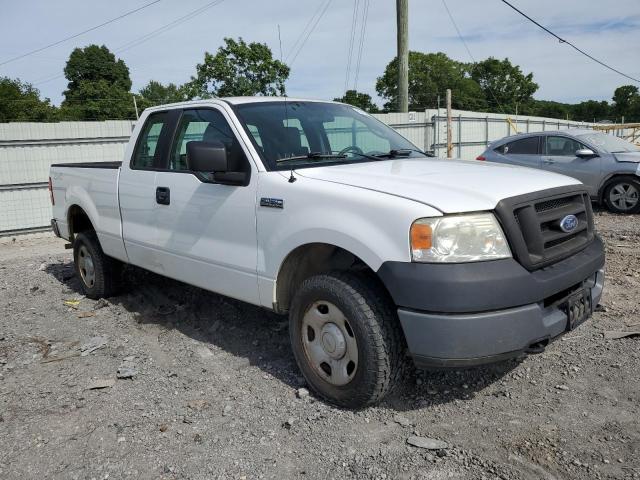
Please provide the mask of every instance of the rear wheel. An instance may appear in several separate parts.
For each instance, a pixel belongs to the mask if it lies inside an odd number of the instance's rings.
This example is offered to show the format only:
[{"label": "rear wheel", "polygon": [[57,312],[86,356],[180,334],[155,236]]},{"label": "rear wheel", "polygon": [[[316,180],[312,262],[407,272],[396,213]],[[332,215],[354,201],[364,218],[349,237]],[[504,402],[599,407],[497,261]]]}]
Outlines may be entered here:
[{"label": "rear wheel", "polygon": [[628,214],[631,213],[637,213],[640,209],[640,182],[633,178],[629,177],[619,177],[608,184],[604,192],[604,201],[607,207],[611,212]]},{"label": "rear wheel", "polygon": [[93,299],[112,296],[116,291],[118,283],[121,264],[116,260],[105,255],[101,247],[95,232],[91,231],[85,231],[76,235],[73,243],[74,247],[74,261],[76,274],[79,279],[83,290],[86,296]]},{"label": "rear wheel", "polygon": [[357,274],[341,272],[314,276],[304,281],[293,300],[290,313],[290,333],[293,352],[297,362],[306,380],[315,392],[332,403],[349,408],[360,408],[378,402],[391,391],[401,377],[404,360],[404,339],[392,304],[386,292],[379,287],[374,280]]}]

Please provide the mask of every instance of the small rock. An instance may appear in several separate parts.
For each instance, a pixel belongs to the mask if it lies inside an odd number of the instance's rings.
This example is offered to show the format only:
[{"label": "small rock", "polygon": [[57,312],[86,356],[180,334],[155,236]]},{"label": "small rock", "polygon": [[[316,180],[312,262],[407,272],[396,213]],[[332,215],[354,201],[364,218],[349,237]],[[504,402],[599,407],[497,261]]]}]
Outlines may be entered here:
[{"label": "small rock", "polygon": [[33,285],[35,286],[31,286],[29,290],[30,290],[31,293],[34,293],[39,290],[39,286]]},{"label": "small rock", "polygon": [[101,298],[94,304],[93,309],[96,310],[104,308],[108,306],[109,306],[109,302],[106,299],[102,298]]},{"label": "small rock", "polygon": [[117,441],[118,443],[122,443],[126,441],[125,437],[123,436],[119,437],[118,437]]},{"label": "small rock", "polygon": [[198,433],[197,432],[194,436],[194,442],[199,444],[203,443],[203,437]]},{"label": "small rock", "polygon": [[159,430],[162,432],[164,432],[168,430],[168,425],[164,424],[162,424],[159,426]]},{"label": "small rock", "polygon": [[132,367],[122,366],[118,368],[116,376],[120,379],[125,379],[132,378],[139,373],[138,372],[135,368]]},{"label": "small rock", "polygon": [[393,421],[404,427],[412,426],[413,424],[410,419],[402,415],[398,414],[393,417]]},{"label": "small rock", "polygon": [[296,397],[302,399],[308,397],[310,393],[309,392],[306,388],[298,388],[296,392]]},{"label": "small rock", "polygon": [[208,359],[214,357],[214,353],[206,346],[205,345],[201,345],[196,348],[196,353],[200,358],[204,359]]},{"label": "small rock", "polygon": [[98,336],[96,337],[92,337],[87,343],[83,344],[80,348],[81,356],[87,356],[93,352],[105,346],[107,342],[107,338]]},{"label": "small rock", "polygon": [[556,385],[555,388],[559,390],[565,391],[569,390],[569,387],[565,385]]},{"label": "small rock", "polygon": [[291,428],[295,422],[295,420],[293,417],[289,417],[285,422],[283,422],[282,426],[287,429],[291,429]]},{"label": "small rock", "polygon": [[47,263],[41,263],[41,264],[38,269],[40,271],[45,271],[47,266]]},{"label": "small rock", "polygon": [[420,448],[431,450],[439,450],[448,448],[450,446],[445,442],[440,440],[424,437],[415,436],[411,436],[407,438],[407,443],[413,446]]},{"label": "small rock", "polygon": [[232,408],[231,405],[225,405],[222,415],[224,416],[228,416],[231,412]]},{"label": "small rock", "polygon": [[188,407],[193,410],[196,411],[200,411],[206,408],[209,404],[206,400],[200,399],[198,400],[193,400],[188,403]]}]

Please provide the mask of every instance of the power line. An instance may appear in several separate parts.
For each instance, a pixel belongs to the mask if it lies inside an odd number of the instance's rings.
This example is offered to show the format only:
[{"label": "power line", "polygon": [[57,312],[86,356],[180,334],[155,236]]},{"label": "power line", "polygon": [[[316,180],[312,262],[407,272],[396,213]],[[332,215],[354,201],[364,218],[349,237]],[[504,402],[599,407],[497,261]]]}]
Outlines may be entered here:
[{"label": "power line", "polygon": [[[447,5],[446,0],[442,0],[443,5],[449,17],[449,18],[455,29],[459,38],[463,44],[469,56],[473,62],[474,66],[472,68],[476,69],[477,63],[458,27],[452,14]],[[487,88],[496,103],[496,104],[502,113],[505,114],[505,110],[488,84],[487,83]]]},{"label": "power line", "polygon": [[560,43],[565,43],[583,55],[610,70],[635,82],[640,83],[640,80],[624,73],[612,67],[579,48],[572,43],[556,34],[529,16],[507,1],[505,0],[500,0],[505,4],[537,26],[554,37],[559,40]]},{"label": "power line", "polygon": [[345,83],[344,90],[346,91],[348,88],[349,79],[353,53],[353,48],[357,23],[357,15],[359,4],[359,0],[353,0],[354,3],[352,16],[351,29],[349,38],[350,38],[348,50],[347,63],[345,79]]},{"label": "power line", "polygon": [[295,61],[300,52],[301,52],[310,36],[313,32],[328,9],[332,1],[333,0],[327,0],[327,1],[322,10],[306,35],[300,45],[297,51],[291,60],[289,67],[291,67]]},{"label": "power line", "polygon": [[367,24],[368,12],[370,3],[369,0],[364,0],[363,13],[362,23],[361,25],[359,45],[354,83],[354,90],[357,90],[358,81],[363,49],[366,30]]},{"label": "power line", "polygon": [[[126,43],[114,50],[114,53],[121,53],[137,46],[183,23],[212,7],[216,6],[225,1],[226,0],[214,0],[191,12],[155,29],[148,33]],[[52,77],[48,77],[44,79],[35,82],[33,85],[36,86],[64,77],[64,74],[59,74]]]},{"label": "power line", "polygon": [[324,6],[324,0],[322,0],[317,9],[309,19],[305,26],[290,49],[288,53],[285,57],[285,63],[291,55],[295,52],[297,47],[298,47],[299,43],[303,38],[308,29],[318,14],[320,13]]},{"label": "power line", "polygon": [[155,0],[127,12],[109,20],[85,30],[52,43],[17,56],[4,61],[0,63],[1,66],[19,59],[21,59],[55,46],[95,30],[126,17],[160,2],[162,0]]}]

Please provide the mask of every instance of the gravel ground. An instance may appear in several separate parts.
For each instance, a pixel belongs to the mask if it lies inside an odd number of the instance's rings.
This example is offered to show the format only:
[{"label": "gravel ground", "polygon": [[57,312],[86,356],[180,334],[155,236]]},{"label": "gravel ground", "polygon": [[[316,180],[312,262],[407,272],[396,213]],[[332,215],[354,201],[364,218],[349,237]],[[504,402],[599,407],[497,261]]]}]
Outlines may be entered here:
[{"label": "gravel ground", "polygon": [[[287,321],[266,311],[135,269],[128,270],[125,294],[97,303],[81,296],[69,252],[60,240],[42,235],[0,241],[0,478],[106,479],[135,478],[245,478],[516,479],[605,479],[640,478],[640,338],[607,339],[604,332],[640,330],[640,226],[637,218],[598,213],[595,219],[607,245],[607,284],[601,307],[592,320],[550,345],[543,354],[486,368],[461,371],[411,374],[399,391],[377,407],[355,412],[334,408],[307,394],[289,348]],[[445,442],[429,450],[408,444],[412,435]]]}]

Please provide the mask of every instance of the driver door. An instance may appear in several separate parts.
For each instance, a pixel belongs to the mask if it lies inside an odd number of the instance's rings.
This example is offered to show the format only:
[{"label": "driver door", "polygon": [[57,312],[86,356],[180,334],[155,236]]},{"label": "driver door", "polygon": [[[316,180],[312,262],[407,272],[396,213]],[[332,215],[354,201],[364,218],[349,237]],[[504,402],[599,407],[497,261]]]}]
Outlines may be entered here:
[{"label": "driver door", "polygon": [[[166,276],[254,304],[259,303],[257,282],[256,197],[257,178],[245,151],[223,109],[208,107],[183,110],[167,156],[167,165],[157,171],[155,179],[156,192],[164,192],[155,205],[157,261],[158,271]],[[186,146],[191,141],[222,142],[225,146],[231,171],[242,171],[247,173],[247,185],[227,185],[205,181],[188,169],[186,159]]]}]

